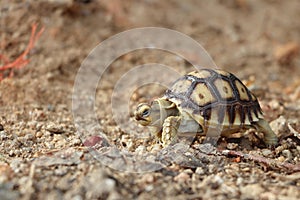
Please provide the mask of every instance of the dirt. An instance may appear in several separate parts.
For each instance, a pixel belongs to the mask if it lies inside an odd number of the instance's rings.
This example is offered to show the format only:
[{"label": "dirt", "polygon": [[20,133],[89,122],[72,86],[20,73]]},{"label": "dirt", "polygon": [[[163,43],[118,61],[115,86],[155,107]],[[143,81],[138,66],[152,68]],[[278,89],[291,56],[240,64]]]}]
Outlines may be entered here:
[{"label": "dirt", "polygon": [[[100,1],[67,0],[55,1],[8,1],[1,1],[0,55],[6,57],[11,62],[23,52],[29,42],[32,24],[37,23],[38,29],[46,28],[27,56],[30,62],[22,68],[0,71],[4,78],[0,83],[0,104],[1,108],[0,129],[0,199],[270,199],[300,199],[300,113],[300,58],[299,54],[300,34],[300,2],[296,0],[284,1],[275,0],[253,1],[242,0],[182,1],[177,0],[163,1],[154,0],[150,1]],[[210,55],[218,67],[231,72],[241,79],[258,98],[267,120],[279,138],[279,145],[269,149],[261,140],[261,136],[253,130],[237,133],[234,138],[220,138],[215,148],[206,152],[207,148],[203,143],[204,137],[199,138],[189,147],[181,143],[163,150],[145,128],[139,127],[133,118],[133,112],[138,103],[151,100],[162,95],[165,88],[157,84],[137,86],[130,92],[125,89],[115,93],[117,83],[136,66],[152,63],[164,64],[174,69],[182,75],[193,70],[192,62],[164,50],[142,49],[118,56],[109,66],[99,81],[95,97],[95,109],[97,126],[93,127],[93,115],[83,115],[78,122],[71,101],[78,97],[88,99],[94,97],[86,96],[83,90],[81,96],[74,96],[75,79],[85,59],[97,45],[118,33],[138,27],[163,27],[186,34],[201,44]],[[165,81],[174,81],[170,75],[147,69],[146,74],[137,74],[126,82],[152,77]],[[129,111],[128,116],[119,110],[113,115],[112,110],[115,105],[111,103],[112,96],[119,102],[125,98]],[[108,54],[118,52],[118,47],[106,50]],[[192,52],[187,52],[195,61],[200,59]],[[83,129],[79,125],[90,125],[89,130]],[[124,116],[121,123],[114,117]],[[148,39],[139,37],[135,40],[142,41]],[[8,64],[1,59],[0,66]],[[98,55],[101,60],[105,55]]]}]

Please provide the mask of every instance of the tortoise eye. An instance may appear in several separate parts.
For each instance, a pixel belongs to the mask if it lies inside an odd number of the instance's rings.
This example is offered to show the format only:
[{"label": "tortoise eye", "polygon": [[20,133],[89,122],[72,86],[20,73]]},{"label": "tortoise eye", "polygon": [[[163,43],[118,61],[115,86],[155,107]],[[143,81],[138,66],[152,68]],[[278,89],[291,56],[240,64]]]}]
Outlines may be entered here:
[{"label": "tortoise eye", "polygon": [[148,117],[150,113],[150,110],[149,109],[145,109],[142,113],[143,118],[144,117]]}]

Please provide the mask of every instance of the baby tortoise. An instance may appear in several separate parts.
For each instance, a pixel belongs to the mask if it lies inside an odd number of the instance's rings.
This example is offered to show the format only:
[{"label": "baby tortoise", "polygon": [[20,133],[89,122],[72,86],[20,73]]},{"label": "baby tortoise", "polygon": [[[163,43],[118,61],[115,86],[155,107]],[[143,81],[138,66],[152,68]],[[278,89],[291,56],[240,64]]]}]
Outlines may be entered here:
[{"label": "baby tortoise", "polygon": [[203,69],[201,70],[192,72],[176,80],[170,90],[169,88],[163,97],[156,99],[150,104],[143,103],[138,106],[135,112],[135,118],[141,125],[150,127],[150,131],[157,137],[164,147],[177,140],[178,133],[184,135],[190,133],[194,133],[202,135],[206,135],[209,130],[209,135],[214,135],[210,132],[215,132],[216,137],[221,131],[221,135],[225,137],[242,129],[254,128],[265,135],[263,139],[266,145],[273,146],[277,144],[278,138],[271,129],[268,123],[264,120],[261,108],[257,99],[235,75],[222,70]]}]

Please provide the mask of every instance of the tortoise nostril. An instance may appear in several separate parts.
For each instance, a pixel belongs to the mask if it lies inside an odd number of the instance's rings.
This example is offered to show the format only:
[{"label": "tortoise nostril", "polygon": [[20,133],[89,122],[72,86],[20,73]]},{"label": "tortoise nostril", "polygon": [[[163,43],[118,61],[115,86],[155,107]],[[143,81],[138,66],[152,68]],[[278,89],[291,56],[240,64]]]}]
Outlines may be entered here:
[{"label": "tortoise nostril", "polygon": [[140,120],[142,119],[140,115],[135,115],[135,120],[139,121]]}]

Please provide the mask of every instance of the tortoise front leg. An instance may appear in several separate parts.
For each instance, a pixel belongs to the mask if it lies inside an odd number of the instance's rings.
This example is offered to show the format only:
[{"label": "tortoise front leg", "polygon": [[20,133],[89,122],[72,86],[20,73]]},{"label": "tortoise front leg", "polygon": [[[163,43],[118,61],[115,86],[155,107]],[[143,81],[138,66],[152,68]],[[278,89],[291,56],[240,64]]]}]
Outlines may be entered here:
[{"label": "tortoise front leg", "polygon": [[177,141],[178,137],[178,133],[177,135],[179,125],[181,120],[181,117],[177,116],[170,116],[166,118],[163,124],[163,129],[161,139],[163,148],[164,147],[165,147],[176,141]]}]

